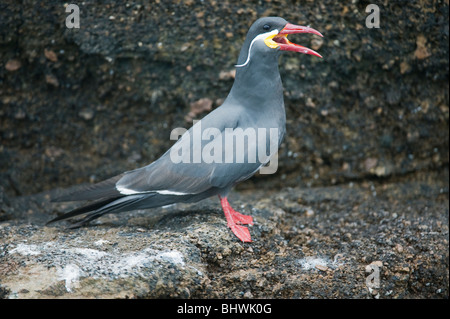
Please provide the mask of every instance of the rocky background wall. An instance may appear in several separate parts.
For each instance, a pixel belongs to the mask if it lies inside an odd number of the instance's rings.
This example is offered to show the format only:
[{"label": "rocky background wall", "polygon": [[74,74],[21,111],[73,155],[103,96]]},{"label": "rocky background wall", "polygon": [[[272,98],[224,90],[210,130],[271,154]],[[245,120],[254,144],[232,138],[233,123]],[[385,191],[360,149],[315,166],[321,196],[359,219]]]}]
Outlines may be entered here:
[{"label": "rocky background wall", "polygon": [[[86,296],[283,297],[448,297],[449,29],[449,1],[378,1],[381,28],[366,28],[367,1],[147,1],[85,1],[76,3],[80,9],[80,29],[66,27],[66,3],[59,1],[5,1],[0,2],[0,245],[0,290],[4,297]],[[223,102],[232,84],[237,56],[249,26],[257,17],[279,15],[292,23],[311,26],[325,34],[323,39],[310,35],[292,35],[291,40],[322,53],[323,59],[288,52],[280,58],[287,116],[287,135],[279,153],[279,169],[275,175],[257,176],[238,187],[234,199],[259,222],[252,229],[254,245],[241,245],[227,230],[215,200],[208,205],[155,211],[152,215],[172,217],[147,217],[145,212],[105,218],[102,224],[70,232],[61,226],[42,227],[48,219],[73,206],[49,204],[48,197],[56,189],[100,180],[147,164],[159,157],[173,142],[168,137],[174,127],[187,127]],[[99,281],[124,276],[94,273],[99,259],[120,266],[119,256],[136,254],[145,250],[146,265],[164,278],[149,277],[141,272],[130,277],[140,282],[127,284],[126,292],[113,290],[120,284],[92,283],[91,278]],[[73,260],[55,258],[61,250],[94,249],[92,269]],[[29,268],[49,271],[55,276],[38,287],[22,282]],[[367,289],[365,267],[374,263],[384,270],[380,288]],[[80,240],[75,244],[64,241],[67,236]],[[168,264],[174,270],[172,276],[163,271]],[[73,282],[63,275],[77,273]],[[211,232],[219,235],[219,241],[207,236]],[[191,272],[190,263],[202,271]]]}]

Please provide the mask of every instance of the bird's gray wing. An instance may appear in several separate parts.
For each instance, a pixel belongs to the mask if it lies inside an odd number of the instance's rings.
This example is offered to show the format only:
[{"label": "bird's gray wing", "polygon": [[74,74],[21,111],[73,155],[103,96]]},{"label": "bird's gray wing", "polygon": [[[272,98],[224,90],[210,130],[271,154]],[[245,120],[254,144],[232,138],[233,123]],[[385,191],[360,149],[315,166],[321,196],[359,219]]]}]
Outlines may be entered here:
[{"label": "bird's gray wing", "polygon": [[[124,174],[116,184],[116,188],[123,194],[127,195],[150,192],[157,192],[161,194],[173,195],[196,194],[206,191],[211,188],[224,188],[232,186],[236,183],[250,177],[260,168],[263,163],[259,162],[257,156],[254,162],[248,162],[249,147],[244,147],[243,154],[244,163],[236,163],[235,158],[230,163],[226,163],[223,155],[221,163],[216,162],[206,163],[202,152],[224,150],[226,130],[231,129],[241,128],[240,123],[252,123],[251,119],[243,120],[244,112],[240,112],[238,108],[221,108],[217,109],[198,122],[179,139],[161,158],[147,166]],[[200,133],[206,138],[198,141],[198,130],[201,125]],[[198,142],[193,142],[193,138]]]}]

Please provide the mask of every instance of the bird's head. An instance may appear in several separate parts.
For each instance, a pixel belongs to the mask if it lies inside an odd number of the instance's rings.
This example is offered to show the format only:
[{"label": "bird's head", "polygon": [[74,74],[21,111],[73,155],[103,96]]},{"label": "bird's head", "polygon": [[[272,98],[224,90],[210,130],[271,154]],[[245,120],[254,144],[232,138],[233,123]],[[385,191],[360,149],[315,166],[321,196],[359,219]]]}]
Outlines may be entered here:
[{"label": "bird's head", "polygon": [[250,61],[253,53],[277,53],[280,51],[292,51],[307,54],[314,55],[318,57],[322,57],[320,54],[311,49],[291,42],[287,39],[288,35],[298,33],[311,33],[323,37],[319,31],[307,26],[301,26],[288,23],[285,19],[278,17],[265,17],[259,19],[253,23],[248,32],[239,59],[239,64],[235,67],[242,67],[247,65]]}]

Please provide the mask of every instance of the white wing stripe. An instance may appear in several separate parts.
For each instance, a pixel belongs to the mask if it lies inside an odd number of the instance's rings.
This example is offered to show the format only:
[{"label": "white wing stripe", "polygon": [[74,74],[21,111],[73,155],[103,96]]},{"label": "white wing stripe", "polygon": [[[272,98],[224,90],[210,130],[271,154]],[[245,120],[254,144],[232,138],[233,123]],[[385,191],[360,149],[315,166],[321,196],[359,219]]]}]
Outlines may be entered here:
[{"label": "white wing stripe", "polygon": [[188,193],[177,192],[166,190],[162,190],[158,191],[155,191],[158,193],[162,195],[191,195]]},{"label": "white wing stripe", "polygon": [[153,193],[155,192],[162,195],[189,195],[189,193],[185,193],[172,191],[167,190],[149,191],[143,192],[137,191],[123,187],[119,186],[116,186],[116,188],[121,194],[126,195],[142,194],[149,193]]},{"label": "white wing stripe", "polygon": [[116,188],[121,194],[126,195],[130,195],[142,193],[140,192],[123,187],[119,186],[116,185]]}]

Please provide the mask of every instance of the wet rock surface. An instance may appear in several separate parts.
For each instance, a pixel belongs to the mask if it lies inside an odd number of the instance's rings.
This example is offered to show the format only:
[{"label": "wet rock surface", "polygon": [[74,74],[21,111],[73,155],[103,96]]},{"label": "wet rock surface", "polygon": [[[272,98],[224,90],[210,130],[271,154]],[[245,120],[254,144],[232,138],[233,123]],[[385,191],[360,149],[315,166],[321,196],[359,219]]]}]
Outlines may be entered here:
[{"label": "wet rock surface", "polygon": [[[0,296],[7,298],[138,297],[231,298],[448,298],[448,117],[449,113],[448,82],[448,1],[380,2],[380,29],[368,29],[365,25],[367,1],[304,3],[277,1],[252,1],[238,4],[230,1],[169,1],[114,3],[80,2],[80,29],[67,29],[64,24],[67,14],[63,3],[55,1],[20,3],[7,0],[0,3]],[[176,127],[190,127],[191,121],[220,105],[232,85],[238,52],[250,24],[259,16],[280,15],[292,23],[310,25],[324,34],[324,39],[300,34],[289,39],[319,51],[325,59],[286,53],[279,61],[284,86],[287,117],[287,135],[279,153],[279,168],[276,175],[258,176],[240,185],[229,199],[240,212],[254,215],[255,226],[250,229],[254,243],[242,244],[228,230],[217,200],[104,217],[91,226],[67,231],[63,223],[44,227],[48,220],[77,206],[49,203],[49,196],[60,188],[99,180],[152,162],[170,146],[169,132]],[[375,280],[375,272],[379,271],[379,286]]]},{"label": "wet rock surface", "polygon": [[217,199],[209,199],[200,203],[104,216],[90,226],[77,229],[67,229],[63,223],[44,227],[46,221],[74,205],[48,203],[49,193],[14,198],[4,207],[3,218],[7,219],[0,224],[1,246],[0,285],[3,297],[10,298],[254,298],[448,298],[448,252],[449,238],[448,221],[449,207],[448,180],[432,175],[429,180],[405,180],[385,183],[369,182],[314,188],[285,188],[279,191],[249,191],[233,193],[230,197],[237,210],[254,216],[255,224],[250,230],[254,243],[240,243],[228,229]]}]

